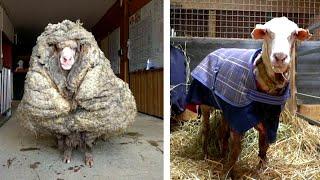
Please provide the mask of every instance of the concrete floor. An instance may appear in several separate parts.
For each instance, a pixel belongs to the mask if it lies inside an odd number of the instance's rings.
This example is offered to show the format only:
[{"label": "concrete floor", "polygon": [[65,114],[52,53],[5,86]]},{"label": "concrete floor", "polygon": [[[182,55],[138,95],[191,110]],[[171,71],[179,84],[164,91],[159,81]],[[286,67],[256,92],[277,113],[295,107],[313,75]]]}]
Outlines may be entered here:
[{"label": "concrete floor", "polygon": [[163,120],[142,114],[138,114],[137,118],[132,127],[128,129],[127,133],[122,136],[113,138],[105,142],[101,141],[97,142],[93,149],[94,161],[94,166],[90,168],[84,165],[83,158],[84,153],[79,150],[74,151],[71,163],[67,164],[62,162],[62,154],[56,147],[53,137],[45,137],[37,138],[19,126],[17,120],[13,119],[9,119],[0,129],[0,179],[5,180],[24,179],[22,180],[52,179],[56,180],[79,179],[88,179],[92,180],[109,179],[163,179]]}]

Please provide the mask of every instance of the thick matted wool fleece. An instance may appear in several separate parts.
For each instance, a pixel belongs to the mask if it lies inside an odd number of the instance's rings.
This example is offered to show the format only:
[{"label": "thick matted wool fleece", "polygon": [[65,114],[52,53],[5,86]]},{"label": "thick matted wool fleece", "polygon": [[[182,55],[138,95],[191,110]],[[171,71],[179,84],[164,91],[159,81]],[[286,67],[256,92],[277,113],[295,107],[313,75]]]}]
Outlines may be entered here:
[{"label": "thick matted wool fleece", "polygon": [[[111,68],[110,63],[98,46],[96,41],[91,33],[85,30],[79,22],[75,23],[65,19],[63,22],[56,24],[49,24],[41,35],[37,39],[36,45],[33,49],[30,61],[30,67],[26,77],[24,94],[21,102],[17,110],[16,117],[20,119],[23,126],[37,134],[59,134],[68,135],[75,132],[87,132],[106,137],[123,132],[134,120],[137,112],[135,100],[129,88],[127,83],[116,77]],[[67,75],[59,65],[57,47],[64,46],[65,41],[72,40],[77,43],[77,58],[74,65]]]}]

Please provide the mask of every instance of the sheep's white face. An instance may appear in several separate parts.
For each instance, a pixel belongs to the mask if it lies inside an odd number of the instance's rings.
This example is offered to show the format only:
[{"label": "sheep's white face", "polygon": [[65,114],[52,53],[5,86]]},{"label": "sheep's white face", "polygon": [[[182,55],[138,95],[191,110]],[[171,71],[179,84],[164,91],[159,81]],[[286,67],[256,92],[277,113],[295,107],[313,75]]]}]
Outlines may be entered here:
[{"label": "sheep's white face", "polygon": [[269,21],[263,25],[257,24],[255,29],[252,32],[252,37],[255,39],[264,39],[263,48],[264,53],[268,58],[264,58],[264,63],[268,69],[273,71],[275,73],[283,73],[287,71],[290,66],[293,51],[295,51],[295,42],[298,38],[298,40],[305,40],[311,37],[308,30],[300,28],[296,24],[285,17],[281,17],[279,18],[275,18]]},{"label": "sheep's white face", "polygon": [[62,69],[66,70],[70,70],[75,62],[75,50],[69,47],[64,47],[61,52],[60,54],[60,58],[59,58]]}]

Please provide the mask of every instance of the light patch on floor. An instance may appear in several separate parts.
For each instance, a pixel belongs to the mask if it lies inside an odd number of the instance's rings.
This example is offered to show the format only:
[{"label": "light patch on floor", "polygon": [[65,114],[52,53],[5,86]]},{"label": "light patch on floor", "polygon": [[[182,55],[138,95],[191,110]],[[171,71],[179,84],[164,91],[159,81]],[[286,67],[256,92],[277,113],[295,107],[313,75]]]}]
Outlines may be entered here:
[{"label": "light patch on floor", "polygon": [[142,114],[138,114],[135,122],[132,127],[128,129],[127,133],[119,137],[112,138],[106,142],[102,141],[97,142],[93,149],[94,161],[94,167],[90,168],[84,165],[83,156],[84,158],[84,152],[77,150],[73,152],[72,161],[69,165],[62,162],[62,154],[56,147],[55,140],[51,137],[43,137],[37,138],[19,126],[18,120],[10,119],[0,128],[0,173],[1,179],[53,179],[57,180],[76,179],[88,179],[92,180],[99,179],[163,179],[163,120]]}]

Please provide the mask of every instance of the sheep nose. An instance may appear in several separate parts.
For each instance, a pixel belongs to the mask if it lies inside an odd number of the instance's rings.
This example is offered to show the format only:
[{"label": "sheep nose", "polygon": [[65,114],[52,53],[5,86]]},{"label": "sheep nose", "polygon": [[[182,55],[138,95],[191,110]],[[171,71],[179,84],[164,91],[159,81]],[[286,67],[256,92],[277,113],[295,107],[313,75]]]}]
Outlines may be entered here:
[{"label": "sheep nose", "polygon": [[276,62],[281,62],[282,63],[287,57],[287,55],[281,52],[277,53],[273,53],[275,54],[273,55],[276,60]]}]

